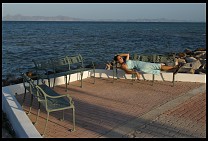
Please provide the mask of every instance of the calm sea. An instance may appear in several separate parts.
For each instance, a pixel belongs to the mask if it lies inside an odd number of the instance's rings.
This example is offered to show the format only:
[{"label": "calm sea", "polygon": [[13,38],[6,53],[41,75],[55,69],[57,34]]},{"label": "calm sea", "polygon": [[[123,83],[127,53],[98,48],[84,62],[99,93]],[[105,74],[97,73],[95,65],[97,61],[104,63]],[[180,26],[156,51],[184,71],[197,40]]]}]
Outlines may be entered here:
[{"label": "calm sea", "polygon": [[96,64],[103,64],[107,61],[111,61],[115,53],[130,53],[131,56],[133,53],[144,54],[161,54],[182,52],[186,48],[193,50],[200,47],[206,47],[206,23],[153,23],[121,22],[8,22],[4,21],[2,24],[2,78],[4,78],[7,73],[17,74],[18,67],[27,69],[33,67],[32,59],[45,59],[60,56],[67,55],[71,56],[79,54],[83,55],[87,64],[92,61],[96,62]]}]

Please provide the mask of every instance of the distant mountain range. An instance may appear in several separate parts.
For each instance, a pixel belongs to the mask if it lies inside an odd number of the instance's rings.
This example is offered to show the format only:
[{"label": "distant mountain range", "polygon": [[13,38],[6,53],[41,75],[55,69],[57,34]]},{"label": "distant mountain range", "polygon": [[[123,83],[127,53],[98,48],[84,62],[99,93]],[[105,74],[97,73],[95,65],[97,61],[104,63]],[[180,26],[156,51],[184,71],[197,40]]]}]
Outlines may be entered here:
[{"label": "distant mountain range", "polygon": [[88,19],[84,19],[74,18],[66,16],[56,16],[52,17],[40,16],[24,16],[19,14],[17,15],[8,15],[4,17],[3,17],[2,21],[102,21],[119,22],[194,22],[192,21],[179,20],[169,19],[162,18],[158,19],[130,19],[126,20],[114,19],[103,19],[105,20],[101,19],[97,20]]},{"label": "distant mountain range", "polygon": [[66,16],[56,16],[52,17],[40,16],[25,16],[21,15],[17,14],[19,15],[8,15],[4,17],[3,17],[2,21],[79,21],[82,19],[68,17]]}]

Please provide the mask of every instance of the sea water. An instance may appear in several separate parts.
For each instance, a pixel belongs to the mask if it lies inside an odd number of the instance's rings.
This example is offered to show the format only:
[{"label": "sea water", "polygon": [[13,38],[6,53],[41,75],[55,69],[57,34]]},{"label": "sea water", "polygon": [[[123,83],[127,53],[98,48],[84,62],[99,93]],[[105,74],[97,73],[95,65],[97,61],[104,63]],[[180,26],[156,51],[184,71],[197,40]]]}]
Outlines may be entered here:
[{"label": "sea water", "polygon": [[154,22],[150,23],[142,22],[57,22],[35,21],[2,21],[2,78],[5,78],[7,74],[11,74],[18,75],[18,69],[21,68],[26,69],[34,67],[32,59],[49,59],[55,57],[68,55],[71,56],[81,54],[85,60],[85,63],[88,64],[92,61],[98,64],[104,64],[108,61],[112,60],[114,55],[120,53],[130,53],[131,56],[135,53],[140,54],[161,54],[182,52],[187,48],[193,50],[206,47],[206,23],[186,23],[178,22],[168,23]]}]

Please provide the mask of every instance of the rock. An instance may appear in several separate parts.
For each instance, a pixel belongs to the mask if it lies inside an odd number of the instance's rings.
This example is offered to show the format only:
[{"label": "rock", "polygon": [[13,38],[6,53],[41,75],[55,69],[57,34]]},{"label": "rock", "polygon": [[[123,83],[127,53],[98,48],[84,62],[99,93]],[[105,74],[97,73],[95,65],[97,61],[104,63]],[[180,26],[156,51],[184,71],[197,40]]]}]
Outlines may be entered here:
[{"label": "rock", "polygon": [[205,59],[206,59],[206,52],[204,55],[200,56],[200,58]]},{"label": "rock", "polygon": [[184,68],[190,68],[195,69],[193,70],[200,69],[198,68],[202,65],[200,61],[198,60],[196,60],[196,61],[184,64],[183,67]]},{"label": "rock", "polygon": [[184,59],[178,58],[178,64],[185,64],[186,62],[186,60]]},{"label": "rock", "polygon": [[193,53],[191,50],[186,48],[184,51],[184,53],[186,53],[188,55],[192,55]]},{"label": "rock", "polygon": [[206,48],[198,48],[194,51],[206,51]]},{"label": "rock", "polygon": [[179,73],[189,73],[194,74],[195,72],[195,70],[191,68],[180,68]]},{"label": "rock", "polygon": [[197,60],[196,58],[192,57],[186,57],[185,59],[187,63],[193,62]]},{"label": "rock", "polygon": [[194,53],[194,57],[196,58],[200,58],[204,56],[205,53],[206,55],[206,51],[197,51],[195,52]]},{"label": "rock", "polygon": [[198,60],[200,61],[202,65],[199,67],[202,68],[204,69],[206,66],[206,60],[202,59]]},{"label": "rock", "polygon": [[179,53],[176,55],[180,58],[185,58],[186,56],[186,54],[184,53]]}]

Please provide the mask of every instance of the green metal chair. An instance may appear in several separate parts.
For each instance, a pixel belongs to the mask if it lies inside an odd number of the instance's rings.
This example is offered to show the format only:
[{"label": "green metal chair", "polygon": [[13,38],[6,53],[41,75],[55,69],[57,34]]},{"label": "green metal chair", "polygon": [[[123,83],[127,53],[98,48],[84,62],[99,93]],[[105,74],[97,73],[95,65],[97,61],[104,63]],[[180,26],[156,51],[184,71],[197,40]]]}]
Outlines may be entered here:
[{"label": "green metal chair", "polygon": [[82,82],[83,75],[83,72],[86,71],[94,69],[93,70],[94,76],[94,80],[93,84],[95,84],[95,66],[93,62],[92,63],[92,67],[88,68],[85,66],[84,62],[84,58],[79,54],[80,55],[69,57],[71,56],[67,56],[68,61],[70,65],[69,80],[70,82],[70,74],[71,74],[75,73],[80,72],[81,78],[81,87],[83,86],[82,84],[83,80]]},{"label": "green metal chair", "polygon": [[37,82],[39,85],[39,80],[40,78],[43,82],[43,79],[47,79],[48,80],[49,88],[50,86],[50,79],[56,77],[52,74],[55,74],[54,65],[52,61],[50,60],[52,59],[48,59],[44,60],[31,60],[34,62],[35,66],[36,73],[38,78]]},{"label": "green metal chair", "polygon": [[37,124],[40,111],[40,105],[42,105],[45,109],[47,113],[47,116],[45,125],[44,130],[42,136],[44,136],[46,131],[48,121],[50,112],[59,111],[63,111],[63,118],[62,118],[64,121],[64,110],[68,109],[72,109],[73,119],[73,129],[70,131],[75,131],[75,110],[74,103],[69,95],[70,94],[60,95],[53,90],[51,88],[44,84],[42,84],[42,86],[34,84],[33,82],[28,76],[24,75],[24,76],[28,81],[30,89],[30,90],[34,96],[38,101],[38,109],[35,123],[33,124]]}]

